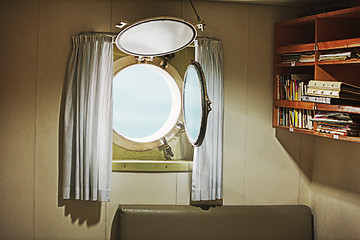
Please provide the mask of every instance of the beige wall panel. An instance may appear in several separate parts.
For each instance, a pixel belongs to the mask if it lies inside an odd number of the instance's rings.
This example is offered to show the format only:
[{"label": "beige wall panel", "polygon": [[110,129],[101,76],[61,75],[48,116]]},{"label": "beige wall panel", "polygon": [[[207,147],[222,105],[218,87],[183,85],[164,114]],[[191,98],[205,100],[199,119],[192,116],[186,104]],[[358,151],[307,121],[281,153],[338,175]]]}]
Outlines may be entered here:
[{"label": "beige wall panel", "polygon": [[125,173],[113,172],[112,177],[112,187],[111,200],[107,205],[107,219],[106,224],[107,228],[106,235],[106,239],[114,238],[117,235],[116,228],[111,227],[117,224],[117,220],[115,214],[119,204],[167,204],[174,205],[176,202],[176,198],[177,190],[176,192],[177,173]]},{"label": "beige wall panel", "polygon": [[190,204],[191,190],[192,177],[192,173],[183,173],[179,172],[181,173],[177,173],[177,179],[176,192],[177,190],[176,199],[176,204],[179,205],[188,205]]},{"label": "beige wall panel", "polygon": [[[154,174],[136,173],[118,173],[114,172],[112,176],[112,191],[111,202],[107,204],[106,239],[116,236],[116,232],[112,225],[116,224],[116,219],[114,219],[114,215],[119,204],[176,204],[177,188],[182,192],[188,190],[188,182],[182,177],[180,181],[181,186],[177,185],[177,173],[158,173]],[[170,1],[160,0],[152,1],[140,0],[136,1],[126,0],[113,0],[111,8],[112,23],[111,24],[111,31],[116,32],[121,31],[114,26],[122,19],[131,23],[141,20],[145,18],[161,16],[172,16],[181,17],[181,1]],[[181,201],[185,201],[183,197]],[[186,197],[188,198],[189,192]]]},{"label": "beige wall panel", "polygon": [[112,0],[112,23],[111,27],[113,32],[118,32],[121,30],[114,26],[122,20],[128,21],[130,24],[143,19],[152,17],[167,16],[181,17],[181,1],[153,0],[155,1],[141,0]]},{"label": "beige wall panel", "polygon": [[[245,130],[245,88],[247,64],[247,45],[248,23],[247,19],[248,13],[248,4],[237,4],[196,1],[194,4],[200,16],[205,22],[207,26],[204,32],[199,34],[200,36],[213,37],[221,40],[223,53],[224,69],[224,127],[223,172],[224,204],[240,204],[242,201],[242,181],[244,173],[243,162],[245,137],[243,133]],[[184,5],[183,16],[192,22],[196,22],[195,14],[188,2],[184,1]]]},{"label": "beige wall panel", "polygon": [[34,239],[34,198],[35,136],[36,102],[37,57],[38,35],[38,1],[27,1],[0,1],[0,30],[1,34],[0,45],[0,128],[1,135],[0,140],[0,213],[0,239]]},{"label": "beige wall panel", "polygon": [[279,20],[294,17],[296,13],[292,8],[265,6],[255,5],[249,5],[248,56],[248,73],[246,85],[246,125],[244,134],[246,139],[245,146],[245,156],[244,197],[244,204],[298,204],[298,199],[299,171],[298,164],[300,156],[300,137],[297,135],[288,136],[282,134],[282,144],[287,144],[288,149],[284,149],[279,141],[275,138],[274,134],[275,130],[271,128],[272,124],[272,110],[273,74],[273,24]]},{"label": "beige wall panel", "polygon": [[353,143],[321,138],[317,138],[315,144],[313,185],[312,190],[312,207],[315,217],[315,226],[317,239],[325,239],[329,240],[336,239],[359,239],[360,233],[359,223],[360,221],[360,173],[359,175],[360,163],[359,159],[360,153],[360,148],[358,143]]},{"label": "beige wall panel", "polygon": [[300,146],[301,150],[300,160],[299,167],[300,165],[299,188],[299,204],[304,205],[311,207],[311,189],[313,169],[313,163],[316,137],[311,135],[301,134]]},{"label": "beige wall panel", "polygon": [[111,6],[110,1],[95,0],[91,1],[76,0],[72,1],[51,1],[45,0],[40,2],[40,24],[39,67],[37,129],[36,182],[36,239],[105,239],[105,222],[106,210],[105,205],[75,201],[59,201],[59,177],[59,133],[59,120],[61,99],[64,82],[66,78],[68,60],[71,52],[72,44],[71,37],[83,31],[110,31],[110,13]]}]

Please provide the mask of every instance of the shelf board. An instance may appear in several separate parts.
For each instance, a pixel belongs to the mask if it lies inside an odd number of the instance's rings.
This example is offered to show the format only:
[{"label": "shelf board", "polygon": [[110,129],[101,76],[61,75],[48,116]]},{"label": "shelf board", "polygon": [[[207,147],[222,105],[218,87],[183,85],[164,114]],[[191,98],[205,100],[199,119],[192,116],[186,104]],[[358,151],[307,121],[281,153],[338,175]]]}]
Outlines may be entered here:
[{"label": "shelf board", "polygon": [[351,60],[347,60],[333,61],[318,61],[316,65],[335,65],[352,64],[360,64],[360,59],[349,59]]},{"label": "shelf board", "polygon": [[316,136],[324,137],[339,140],[343,140],[353,142],[360,142],[360,137],[356,137],[344,136],[333,134],[322,133],[307,129],[295,128],[290,127],[286,126],[273,125],[274,128],[280,129],[287,130],[291,132],[304,133]]},{"label": "shelf board", "polygon": [[304,63],[299,62],[295,62],[293,63],[275,63],[275,67],[294,67],[309,66],[314,66],[315,64],[315,62],[302,62]]},{"label": "shelf board", "polygon": [[338,49],[351,48],[360,47],[360,38],[352,38],[350,39],[346,39],[330,41],[318,42],[317,45],[319,50],[329,50]]},{"label": "shelf board", "polygon": [[282,107],[300,109],[314,110],[325,111],[340,112],[345,113],[356,114],[360,114],[360,106],[337,105],[324,104],[318,103],[299,101],[283,100],[275,99],[274,102],[274,106],[277,107]]},{"label": "shelf board", "polygon": [[310,43],[306,44],[297,44],[293,45],[281,46],[276,48],[276,53],[278,54],[295,53],[300,52],[304,52],[315,51],[315,43]]},{"label": "shelf board", "polygon": [[357,7],[349,8],[329,12],[318,14],[315,16],[318,18],[338,18],[336,17],[343,18],[356,18],[360,17],[360,6]]},{"label": "shelf board", "polygon": [[327,111],[338,112],[354,114],[360,114],[360,106],[356,106],[338,105],[320,104],[316,104],[316,110],[323,111]]},{"label": "shelf board", "polygon": [[283,107],[290,108],[301,109],[314,110],[315,108],[315,103],[311,102],[295,101],[287,100],[283,100],[275,99],[274,102],[275,107]]},{"label": "shelf board", "polygon": [[280,22],[277,22],[276,25],[310,25],[315,24],[315,15],[310,15],[312,16],[307,16],[294,19],[284,21]]}]

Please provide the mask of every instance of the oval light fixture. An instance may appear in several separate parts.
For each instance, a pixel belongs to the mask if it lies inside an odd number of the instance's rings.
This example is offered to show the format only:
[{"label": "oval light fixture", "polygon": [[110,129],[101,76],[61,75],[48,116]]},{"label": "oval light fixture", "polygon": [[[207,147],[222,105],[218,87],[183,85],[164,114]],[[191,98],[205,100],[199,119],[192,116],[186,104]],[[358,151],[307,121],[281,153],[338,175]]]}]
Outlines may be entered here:
[{"label": "oval light fixture", "polygon": [[184,19],[172,17],[158,17],[154,18],[151,18],[139,21],[123,29],[116,37],[116,46],[122,51],[130,55],[146,57],[159,56],[167,55],[178,51],[191,44],[196,37],[197,33],[195,27]]}]

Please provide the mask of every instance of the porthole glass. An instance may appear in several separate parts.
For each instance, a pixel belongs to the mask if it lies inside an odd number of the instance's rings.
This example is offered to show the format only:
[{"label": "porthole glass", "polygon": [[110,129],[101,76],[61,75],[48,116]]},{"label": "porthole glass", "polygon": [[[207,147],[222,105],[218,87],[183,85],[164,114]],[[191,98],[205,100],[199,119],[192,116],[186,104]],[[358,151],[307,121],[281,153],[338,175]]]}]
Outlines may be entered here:
[{"label": "porthole glass", "polygon": [[188,67],[186,71],[184,79],[183,96],[183,106],[184,120],[186,133],[190,142],[195,146],[200,146],[204,139],[206,131],[208,114],[211,109],[210,105],[211,103],[207,95],[206,85],[204,76],[203,71],[199,63],[193,61]]},{"label": "porthole glass", "polygon": [[124,68],[115,75],[113,83],[113,127],[116,132],[125,138],[131,141],[141,143],[148,143],[159,139],[167,134],[174,126],[177,122],[181,111],[181,96],[180,91],[176,83],[169,73],[161,68],[151,64],[143,64],[139,63]]}]

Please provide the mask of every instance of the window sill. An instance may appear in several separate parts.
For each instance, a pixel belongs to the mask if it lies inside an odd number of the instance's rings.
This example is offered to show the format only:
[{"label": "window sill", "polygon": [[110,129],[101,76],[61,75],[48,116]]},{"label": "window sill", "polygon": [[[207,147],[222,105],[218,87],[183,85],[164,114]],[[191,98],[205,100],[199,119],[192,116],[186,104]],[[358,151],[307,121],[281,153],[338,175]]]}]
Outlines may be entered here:
[{"label": "window sill", "polygon": [[158,160],[160,161],[140,160],[112,160],[112,171],[115,172],[191,172],[193,165],[193,161],[185,160],[170,160],[164,161]]}]

